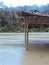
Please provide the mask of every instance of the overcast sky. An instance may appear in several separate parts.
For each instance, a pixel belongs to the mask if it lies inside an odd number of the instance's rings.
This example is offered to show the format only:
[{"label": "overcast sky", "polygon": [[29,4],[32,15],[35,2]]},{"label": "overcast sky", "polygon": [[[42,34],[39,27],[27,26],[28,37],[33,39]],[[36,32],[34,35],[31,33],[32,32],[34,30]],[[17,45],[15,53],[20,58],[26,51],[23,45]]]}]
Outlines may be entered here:
[{"label": "overcast sky", "polygon": [[0,0],[0,1],[4,2],[4,4],[10,7],[11,6],[18,6],[31,5],[36,5],[40,6],[41,5],[45,5],[49,3],[49,0]]}]

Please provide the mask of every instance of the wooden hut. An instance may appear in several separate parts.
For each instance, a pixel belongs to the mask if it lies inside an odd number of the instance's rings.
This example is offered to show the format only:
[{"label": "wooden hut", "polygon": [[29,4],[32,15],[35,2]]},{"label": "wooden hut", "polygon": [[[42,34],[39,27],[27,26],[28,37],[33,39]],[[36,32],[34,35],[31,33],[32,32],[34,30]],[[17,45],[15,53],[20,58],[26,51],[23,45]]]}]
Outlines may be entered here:
[{"label": "wooden hut", "polygon": [[32,13],[21,11],[23,12],[18,13],[18,14],[20,17],[21,18],[25,21],[22,21],[26,24],[24,25],[25,31],[25,42],[26,50],[28,50],[28,30],[30,26],[36,27],[40,26],[44,26],[49,27],[49,15],[47,15],[39,13]]}]

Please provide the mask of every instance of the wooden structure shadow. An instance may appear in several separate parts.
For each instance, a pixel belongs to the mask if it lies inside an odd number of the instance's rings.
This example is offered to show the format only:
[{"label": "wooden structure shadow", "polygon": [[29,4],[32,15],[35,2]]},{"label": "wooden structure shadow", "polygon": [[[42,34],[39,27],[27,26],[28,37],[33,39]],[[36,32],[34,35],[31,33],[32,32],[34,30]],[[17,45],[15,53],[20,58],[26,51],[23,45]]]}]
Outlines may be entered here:
[{"label": "wooden structure shadow", "polygon": [[22,11],[22,12],[18,14],[18,15],[22,17],[24,21],[22,21],[26,24],[24,25],[25,31],[25,42],[26,50],[28,50],[28,30],[30,26],[36,27],[43,26],[49,27],[49,15],[42,14],[38,14],[34,13],[33,14],[31,13]]}]

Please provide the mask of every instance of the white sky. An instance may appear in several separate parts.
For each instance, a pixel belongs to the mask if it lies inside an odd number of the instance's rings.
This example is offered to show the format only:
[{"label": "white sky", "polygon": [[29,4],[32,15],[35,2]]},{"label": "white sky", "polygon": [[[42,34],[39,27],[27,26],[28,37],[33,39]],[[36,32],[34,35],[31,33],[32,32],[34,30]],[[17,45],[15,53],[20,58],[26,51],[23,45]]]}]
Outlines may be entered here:
[{"label": "white sky", "polygon": [[6,4],[8,6],[18,6],[31,5],[36,5],[40,6],[41,5],[45,5],[49,3],[49,0],[0,0],[1,1],[5,3],[3,4]]}]

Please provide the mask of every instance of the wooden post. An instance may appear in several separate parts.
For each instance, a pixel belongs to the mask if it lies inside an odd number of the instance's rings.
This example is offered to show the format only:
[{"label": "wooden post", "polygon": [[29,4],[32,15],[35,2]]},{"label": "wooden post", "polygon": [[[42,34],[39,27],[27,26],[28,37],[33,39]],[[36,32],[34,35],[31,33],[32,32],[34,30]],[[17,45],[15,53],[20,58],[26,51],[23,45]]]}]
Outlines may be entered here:
[{"label": "wooden post", "polygon": [[28,21],[27,19],[26,26],[26,38],[27,36],[26,41],[26,50],[28,50]]},{"label": "wooden post", "polygon": [[25,37],[25,45],[26,43],[26,21],[24,17],[24,19],[25,25],[24,25]]},{"label": "wooden post", "polygon": [[25,42],[26,50],[28,50],[28,18],[25,18]]}]

